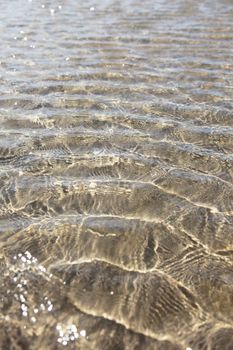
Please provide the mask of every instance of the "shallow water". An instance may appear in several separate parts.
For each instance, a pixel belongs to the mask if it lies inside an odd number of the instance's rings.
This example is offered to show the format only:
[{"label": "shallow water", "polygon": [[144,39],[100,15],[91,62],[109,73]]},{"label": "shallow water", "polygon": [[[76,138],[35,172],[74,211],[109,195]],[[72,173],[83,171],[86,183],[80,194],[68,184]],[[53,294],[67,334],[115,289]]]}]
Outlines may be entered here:
[{"label": "shallow water", "polygon": [[15,349],[150,350],[228,350],[233,349],[233,151],[233,1],[150,0],[58,1],[12,0],[0,3],[0,239],[0,349]]}]

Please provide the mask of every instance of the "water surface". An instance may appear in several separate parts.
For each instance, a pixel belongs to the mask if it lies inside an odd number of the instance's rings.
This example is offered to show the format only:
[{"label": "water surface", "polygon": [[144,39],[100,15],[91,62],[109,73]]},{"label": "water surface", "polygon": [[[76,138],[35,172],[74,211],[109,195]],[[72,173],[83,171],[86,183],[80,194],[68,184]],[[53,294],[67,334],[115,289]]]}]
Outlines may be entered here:
[{"label": "water surface", "polygon": [[49,1],[12,0],[0,3],[0,275],[0,349],[14,349],[147,350],[233,350],[233,151],[233,5],[232,1],[157,0]]}]

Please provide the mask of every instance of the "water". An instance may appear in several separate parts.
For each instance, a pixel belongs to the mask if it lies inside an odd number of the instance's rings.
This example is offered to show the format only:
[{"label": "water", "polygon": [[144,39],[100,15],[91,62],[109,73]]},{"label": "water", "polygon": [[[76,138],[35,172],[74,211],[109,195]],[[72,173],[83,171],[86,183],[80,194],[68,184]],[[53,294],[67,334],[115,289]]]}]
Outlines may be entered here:
[{"label": "water", "polygon": [[233,113],[233,48],[233,1],[150,0],[58,1],[12,1],[0,3],[0,185],[0,349],[26,349],[177,350],[233,349],[233,185]]}]

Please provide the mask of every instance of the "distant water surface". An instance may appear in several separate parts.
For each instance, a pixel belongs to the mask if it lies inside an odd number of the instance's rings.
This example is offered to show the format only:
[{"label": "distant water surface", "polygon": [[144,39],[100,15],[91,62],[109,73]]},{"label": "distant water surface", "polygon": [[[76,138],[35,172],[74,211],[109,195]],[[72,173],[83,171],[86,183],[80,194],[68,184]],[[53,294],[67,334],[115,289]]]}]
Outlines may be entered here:
[{"label": "distant water surface", "polygon": [[233,350],[233,56],[233,1],[165,0],[41,1],[12,0],[0,2],[0,280],[0,348],[4,350],[63,350]]}]

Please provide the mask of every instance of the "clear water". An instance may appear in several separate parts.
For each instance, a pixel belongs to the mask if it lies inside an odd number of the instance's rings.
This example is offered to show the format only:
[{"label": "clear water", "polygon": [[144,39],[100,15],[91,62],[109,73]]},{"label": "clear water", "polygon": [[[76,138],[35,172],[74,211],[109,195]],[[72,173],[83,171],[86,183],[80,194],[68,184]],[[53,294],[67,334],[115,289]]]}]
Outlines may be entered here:
[{"label": "clear water", "polygon": [[152,350],[228,350],[233,349],[233,136],[233,5],[232,1],[186,0],[154,1],[150,0],[58,1],[13,0],[0,3],[0,287],[0,349],[15,349]]}]

